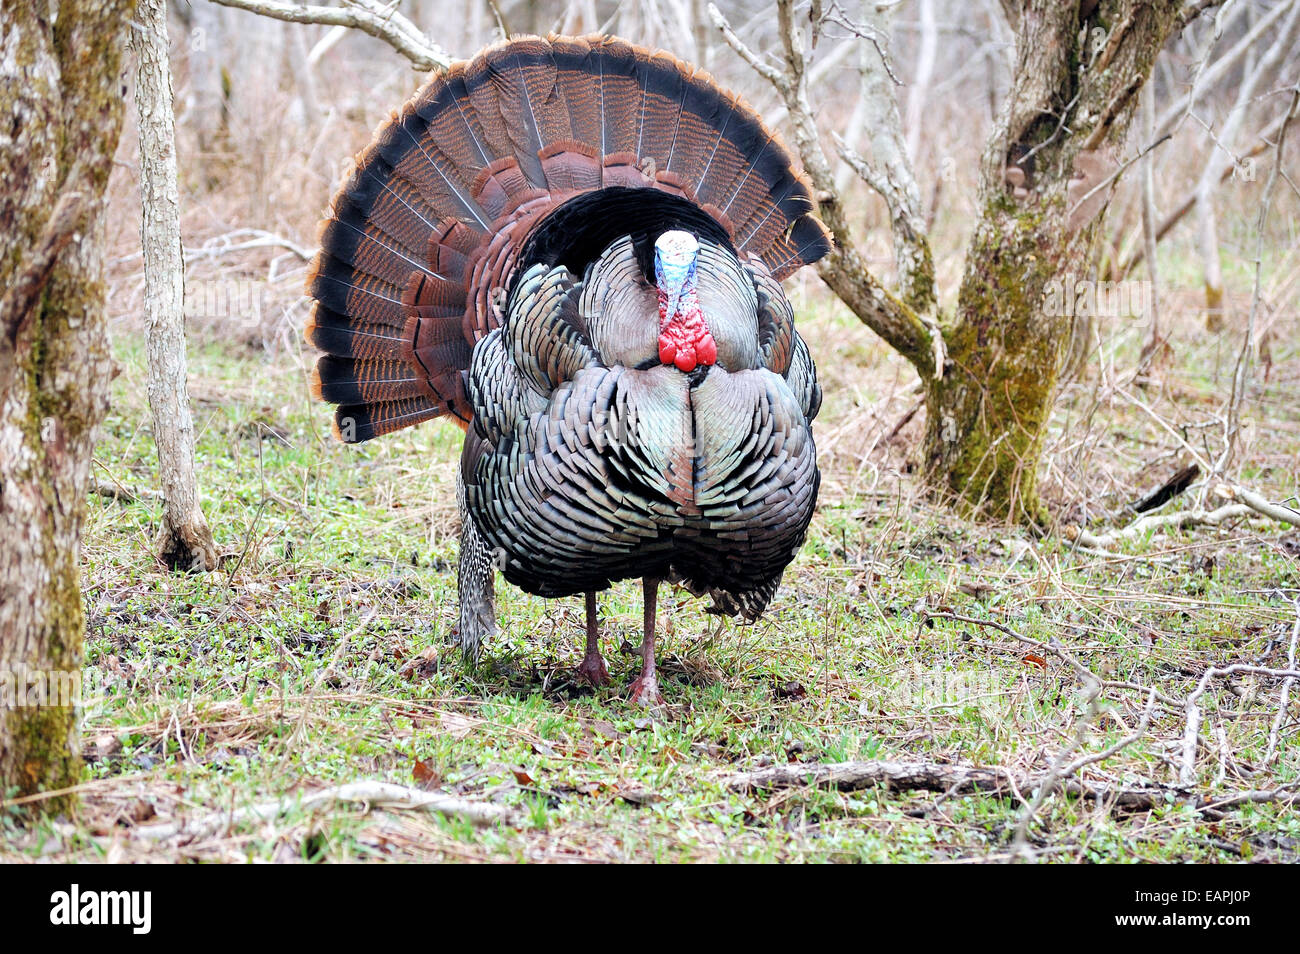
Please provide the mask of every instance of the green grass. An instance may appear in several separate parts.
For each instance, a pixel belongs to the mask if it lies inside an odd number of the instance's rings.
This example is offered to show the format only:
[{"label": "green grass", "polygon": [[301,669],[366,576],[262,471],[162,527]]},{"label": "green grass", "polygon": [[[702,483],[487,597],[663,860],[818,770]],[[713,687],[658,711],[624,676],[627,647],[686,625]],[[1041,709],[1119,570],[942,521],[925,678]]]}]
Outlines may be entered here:
[{"label": "green grass", "polygon": [[[1125,735],[1141,717],[1142,694],[1107,690],[1099,716],[1090,717],[1074,673],[1053,657],[1041,667],[998,631],[924,618],[939,610],[998,620],[1037,640],[1059,640],[1096,672],[1185,698],[1206,665],[1259,658],[1283,666],[1297,563],[1271,533],[1207,533],[1134,542],[1116,559],[1072,550],[1061,540],[1034,541],[1013,530],[965,525],[920,499],[892,461],[869,486],[853,453],[828,454],[826,486],[811,535],[769,613],[753,627],[718,623],[676,590],[661,596],[660,662],[667,707],[648,714],[627,701],[640,617],[640,586],[625,582],[600,597],[604,647],[616,685],[593,693],[572,683],[584,629],[581,600],[542,601],[499,583],[500,634],[470,671],[448,639],[456,618],[454,469],[461,434],[449,425],[427,426],[355,449],[328,439],[328,411],[306,401],[301,360],[200,345],[190,357],[203,507],[228,558],[221,573],[168,574],[150,555],[159,514],[155,453],[147,425],[142,342],[127,334],[117,345],[122,371],[97,453],[94,479],[143,494],[125,502],[92,495],[85,536],[86,682],[100,693],[86,713],[88,776],[77,817],[31,821],[11,807],[0,853],[62,860],[145,859],[360,861],[385,859],[839,861],[941,861],[1009,858],[1022,804],[1012,798],[812,789],[741,795],[725,787],[727,775],[777,762],[921,759],[1042,771],[1070,738],[1097,752]],[[1057,861],[1296,859],[1300,823],[1285,806],[1259,804],[1211,821],[1178,806],[1126,817],[1059,796],[1048,800],[1029,829],[1036,857]],[[140,825],[225,812],[363,778],[427,787],[514,808],[517,822],[476,829],[461,821],[413,812],[291,808],[269,822],[238,822],[209,837],[153,843],[137,836]],[[1247,680],[1205,696],[1208,749],[1197,763],[1204,792],[1270,787],[1298,777],[1293,716],[1274,765],[1261,765],[1279,687]],[[1174,780],[1183,712],[1159,707],[1144,738],[1084,774],[1115,783]],[[876,365],[869,399],[831,394],[818,434],[833,433],[887,391],[890,360],[877,348],[841,360]],[[857,330],[840,317],[813,320],[814,350]],[[836,356],[824,376],[848,375]]]}]

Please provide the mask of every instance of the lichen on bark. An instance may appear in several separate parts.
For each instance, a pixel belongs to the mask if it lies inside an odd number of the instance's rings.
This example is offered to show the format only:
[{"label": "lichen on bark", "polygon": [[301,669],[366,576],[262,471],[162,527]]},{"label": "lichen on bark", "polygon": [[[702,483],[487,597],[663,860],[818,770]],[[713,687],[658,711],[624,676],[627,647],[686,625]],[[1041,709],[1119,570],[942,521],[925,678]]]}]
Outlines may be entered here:
[{"label": "lichen on bark", "polygon": [[[0,505],[0,668],[46,673],[80,673],[84,624],[79,571],[84,499],[95,430],[105,411],[112,368],[103,313],[105,288],[102,277],[103,198],[122,121],[121,53],[133,3],[129,0],[61,0],[55,20],[46,4],[5,4],[0,13],[0,121],[17,130],[15,146],[0,156],[0,176],[7,184],[0,203]],[[48,811],[66,808],[79,775],[78,712],[74,705],[21,704],[0,711],[0,789],[5,793],[65,792],[34,804]]]}]

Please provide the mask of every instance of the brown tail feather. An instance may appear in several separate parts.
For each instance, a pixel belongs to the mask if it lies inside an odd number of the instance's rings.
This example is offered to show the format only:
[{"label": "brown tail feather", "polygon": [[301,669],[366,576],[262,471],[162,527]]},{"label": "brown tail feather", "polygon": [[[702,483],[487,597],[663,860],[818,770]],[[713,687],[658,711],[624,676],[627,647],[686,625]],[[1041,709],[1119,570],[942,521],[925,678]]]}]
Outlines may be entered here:
[{"label": "brown tail feather", "polygon": [[546,217],[576,195],[613,187],[654,189],[700,208],[740,250],[762,259],[779,279],[829,251],[829,235],[814,215],[810,189],[779,139],[739,98],[719,88],[711,77],[666,53],[649,51],[612,37],[522,37],[495,46],[435,77],[380,129],[333,202],[307,286],[316,303],[306,334],[325,353],[314,375],[313,394],[339,405],[335,427],[344,440],[359,441],[437,416],[451,415],[463,426],[473,418],[464,379],[473,345],[498,323],[497,310],[526,239]]}]

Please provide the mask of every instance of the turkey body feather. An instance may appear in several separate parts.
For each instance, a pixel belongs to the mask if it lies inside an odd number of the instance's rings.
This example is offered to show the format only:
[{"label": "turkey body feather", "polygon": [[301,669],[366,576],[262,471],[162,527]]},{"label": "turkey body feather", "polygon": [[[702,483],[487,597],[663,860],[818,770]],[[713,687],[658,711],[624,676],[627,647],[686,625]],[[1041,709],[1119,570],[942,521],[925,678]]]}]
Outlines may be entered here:
[{"label": "turkey body feather", "polygon": [[435,77],[381,129],[334,200],[307,288],[316,301],[307,336],[323,353],[311,383],[316,397],[335,403],[337,436],[353,443],[443,415],[467,429],[457,487],[464,521],[460,563],[461,643],[472,657],[493,627],[492,568],[526,591],[550,597],[588,593],[588,656],[579,672],[602,678],[592,595],[620,578],[647,579],[645,669],[633,693],[643,701],[657,699],[653,663],[654,587],[668,579],[713,600],[712,610],[753,619],[763,611],[802,542],[816,501],[819,478],[810,426],[821,400],[815,370],[779,280],[829,250],[829,236],[814,214],[808,186],[775,135],[739,100],[681,61],[613,39],[552,37],[511,40]]}]

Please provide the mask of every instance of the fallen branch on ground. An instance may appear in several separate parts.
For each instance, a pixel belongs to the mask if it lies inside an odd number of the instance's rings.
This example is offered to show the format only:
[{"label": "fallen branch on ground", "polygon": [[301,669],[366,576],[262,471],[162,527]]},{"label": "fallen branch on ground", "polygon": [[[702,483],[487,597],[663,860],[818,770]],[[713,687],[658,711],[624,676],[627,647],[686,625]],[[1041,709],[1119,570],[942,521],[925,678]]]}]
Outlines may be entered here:
[{"label": "fallen branch on ground", "polygon": [[1300,511],[1281,505],[1273,504],[1261,495],[1242,487],[1220,483],[1215,489],[1216,495],[1225,499],[1238,501],[1253,510],[1272,519],[1295,526],[1300,528]]},{"label": "fallen branch on ground", "polygon": [[[314,250],[300,245],[289,239],[264,230],[256,229],[240,229],[227,235],[210,240],[200,248],[183,248],[186,263],[209,257],[214,257],[237,252],[265,248],[284,248],[305,262],[314,258]],[[252,236],[246,240],[237,242],[233,241],[234,237],[243,235]]]},{"label": "fallen branch on ground", "polygon": [[[799,763],[780,765],[728,777],[724,784],[735,792],[757,792],[791,788],[828,786],[846,792],[882,786],[891,791],[933,791],[955,796],[975,794],[1018,797],[1017,793],[1036,791],[1046,780],[1046,776],[1020,773],[999,767],[980,767],[921,762],[875,760],[834,763]],[[1140,812],[1177,802],[1186,803],[1207,815],[1240,805],[1294,801],[1300,797],[1300,782],[1269,790],[1244,791],[1217,798],[1190,794],[1170,786],[1120,786],[1070,779],[1056,782],[1057,791],[1100,804],[1111,811]]]},{"label": "fallen branch on ground", "polygon": [[232,812],[218,811],[194,819],[134,827],[131,831],[132,836],[157,841],[211,837],[232,826],[249,822],[269,822],[294,809],[310,809],[332,806],[339,803],[363,803],[368,811],[375,808],[432,812],[463,819],[477,825],[512,820],[513,811],[505,806],[471,801],[453,796],[423,791],[381,781],[362,781],[319,790],[302,796],[261,803]]},{"label": "fallen branch on ground", "polygon": [[1141,536],[1151,531],[1163,529],[1180,529],[1199,526],[1218,526],[1226,521],[1251,515],[1255,510],[1244,504],[1229,504],[1211,511],[1196,509],[1165,514],[1145,516],[1122,528],[1102,534],[1094,534],[1087,530],[1068,525],[1062,529],[1067,539],[1086,547],[1104,549],[1122,540]]},{"label": "fallen branch on ground", "polygon": [[153,497],[160,497],[161,493],[157,491],[146,491],[142,493],[138,493],[118,484],[102,481],[98,481],[91,484],[88,488],[89,493],[121,502],[134,502],[144,496]]},{"label": "fallen branch on ground", "polygon": [[1142,514],[1157,509],[1175,497],[1183,493],[1201,473],[1199,464],[1194,463],[1182,468],[1156,490],[1128,507],[1133,513]]},{"label": "fallen branch on ground", "polygon": [[1122,540],[1141,536],[1152,531],[1164,529],[1182,529],[1199,526],[1218,526],[1229,520],[1258,514],[1300,528],[1300,511],[1281,505],[1272,503],[1260,495],[1245,488],[1224,483],[1215,486],[1215,494],[1221,498],[1237,502],[1224,505],[1214,510],[1195,509],[1142,517],[1122,528],[1101,534],[1095,534],[1085,529],[1073,526],[1065,526],[1062,531],[1066,539],[1089,548],[1105,549]]},{"label": "fallen branch on ground", "polygon": [[1102,751],[1079,757],[1064,765],[1065,759],[1084,744],[1088,730],[1101,713],[1099,702],[1101,687],[1099,681],[1093,687],[1089,700],[1087,718],[1080,722],[1076,734],[1069,747],[1062,749],[1052,761],[1048,771],[1041,779],[1032,798],[1022,812],[1016,828],[1014,841],[1019,851],[1027,850],[1029,828],[1042,805],[1063,783],[1067,784],[1079,770],[1088,765],[1102,762],[1138,741],[1145,734],[1150,723],[1156,700],[1156,690],[1151,690],[1140,722],[1136,729]]}]

